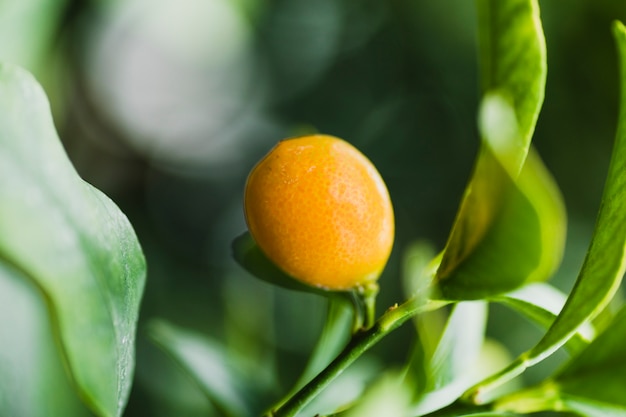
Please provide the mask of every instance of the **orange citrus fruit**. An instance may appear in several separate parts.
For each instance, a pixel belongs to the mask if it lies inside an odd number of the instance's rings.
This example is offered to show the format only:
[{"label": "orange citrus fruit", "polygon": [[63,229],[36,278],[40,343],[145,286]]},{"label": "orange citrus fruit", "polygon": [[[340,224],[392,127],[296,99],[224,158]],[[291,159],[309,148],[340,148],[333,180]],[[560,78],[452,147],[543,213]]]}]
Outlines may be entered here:
[{"label": "orange citrus fruit", "polygon": [[377,280],[389,257],[394,240],[394,215],[388,191],[380,175],[372,163],[360,152],[346,141],[328,135],[312,135],[282,140],[254,167],[248,177],[245,189],[244,204],[245,215],[250,233],[264,254],[286,273],[307,285],[334,290],[351,289]]}]

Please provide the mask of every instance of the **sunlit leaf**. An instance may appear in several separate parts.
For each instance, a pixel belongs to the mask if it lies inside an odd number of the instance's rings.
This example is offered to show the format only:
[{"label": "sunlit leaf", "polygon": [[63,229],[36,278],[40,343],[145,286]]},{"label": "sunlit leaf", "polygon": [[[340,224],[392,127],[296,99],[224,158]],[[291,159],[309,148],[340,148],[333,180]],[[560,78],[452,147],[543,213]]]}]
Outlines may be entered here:
[{"label": "sunlit leaf", "polygon": [[621,407],[626,416],[626,366],[626,308],[623,308],[608,327],[583,351],[578,355],[570,360],[566,366],[555,375],[554,379],[561,393],[565,393],[570,397],[577,397],[579,402],[585,399],[597,403],[602,403],[613,408]]},{"label": "sunlit leaf", "polygon": [[369,417],[392,416],[404,416],[411,415],[410,411],[410,403],[412,394],[410,385],[403,383],[403,379],[396,370],[392,370],[384,373],[368,388],[355,404],[352,404],[348,410],[332,415],[338,417]]},{"label": "sunlit leaf", "polygon": [[423,241],[418,241],[411,244],[404,252],[402,267],[402,281],[404,292],[407,298],[414,297],[422,297],[427,298],[431,295],[433,279],[435,275],[441,259],[437,256],[434,248],[431,243]]},{"label": "sunlit leaf", "polygon": [[529,281],[546,280],[560,262],[564,243],[565,215],[561,197],[551,177],[530,147],[530,143],[544,94],[546,71],[545,43],[541,27],[537,3],[533,0],[478,0],[480,61],[484,96],[479,115],[479,125],[482,142],[473,173],[464,195],[437,274],[443,298],[457,300],[479,299],[514,289]]},{"label": "sunlit leaf", "polygon": [[614,34],[617,41],[620,66],[621,86],[621,105],[616,139],[601,204],[591,242],[583,264],[573,289],[562,310],[542,339],[529,351],[523,354],[507,368],[468,391],[465,396],[472,401],[480,402],[481,393],[488,390],[521,373],[528,367],[540,362],[560,348],[579,329],[582,324],[592,319],[606,307],[620,286],[626,267],[626,177],[624,173],[626,169],[626,30],[622,24],[618,22],[614,26]]},{"label": "sunlit leaf", "polygon": [[[565,213],[561,197],[550,175],[534,152],[529,153],[519,177],[514,181],[506,174],[486,148],[471,181],[450,239],[446,248],[438,274],[440,290],[443,298],[457,300],[486,298],[516,289],[525,283],[547,279],[558,266],[562,257],[565,240]],[[476,230],[480,223],[485,225],[482,230]],[[490,168],[480,170],[480,163]]]},{"label": "sunlit leaf", "polygon": [[590,417],[626,417],[626,408],[612,406],[608,404],[574,396],[562,395],[561,400],[562,408],[576,413],[583,416]]},{"label": "sunlit leaf", "polygon": [[222,415],[231,417],[251,415],[248,404],[244,401],[246,392],[244,381],[244,376],[228,358],[227,354],[220,345],[201,335],[181,329],[162,321],[153,321],[149,328],[149,337],[162,349],[195,381],[197,385]]},{"label": "sunlit leaf", "polygon": [[[36,286],[47,309],[59,351],[73,384],[86,404],[99,416],[118,416],[122,414],[131,388],[134,366],[134,345],[137,316],[145,278],[145,262],[134,231],[126,218],[112,201],[79,178],[64,152],[53,125],[47,100],[41,88],[29,74],[22,70],[6,65],[0,65],[0,202],[0,262],[6,271],[13,271],[14,279],[27,279]],[[10,411],[20,399],[8,398],[0,415],[14,415]],[[5,380],[9,377],[0,366],[0,379]],[[30,346],[32,356],[39,354],[37,346]],[[17,380],[11,383],[29,386],[26,382]],[[37,398],[38,392],[32,392],[31,398]]]},{"label": "sunlit leaf", "polygon": [[623,308],[603,333],[578,354],[573,357],[558,371],[550,378],[536,385],[520,391],[511,393],[497,399],[492,405],[494,409],[524,413],[532,413],[542,411],[572,411],[585,416],[599,417],[610,416],[626,416],[626,377],[626,360],[626,308]]},{"label": "sunlit leaf", "polygon": [[[518,151],[522,156],[528,149],[544,96],[547,68],[545,40],[541,24],[537,0],[477,0],[479,48],[479,60],[482,89],[485,94],[495,91],[511,104],[519,135],[511,147],[514,156]],[[500,135],[496,134],[488,140],[495,149],[501,149]],[[500,116],[488,117],[489,105],[482,109],[486,114],[483,120],[489,124],[489,120],[500,120]],[[511,160],[516,162],[520,169],[524,159],[513,156]],[[512,126],[504,124],[504,129],[510,130]],[[503,153],[508,157],[512,154]]]},{"label": "sunlit leaf", "polygon": [[[522,314],[535,323],[546,329],[550,327],[561,310],[566,301],[567,297],[555,288],[545,283],[533,283],[512,292],[497,296],[492,300],[508,306]],[[580,327],[568,342],[566,346],[570,353],[574,354],[579,352],[585,348],[594,336],[594,328],[588,323]]]},{"label": "sunlit leaf", "polygon": [[617,42],[619,55],[622,98],[616,140],[593,236],[583,265],[570,296],[562,311],[549,331],[529,354],[533,362],[538,361],[555,350],[570,337],[581,324],[593,318],[606,307],[619,287],[626,269],[626,177],[624,173],[626,169],[626,30],[621,23],[615,23],[614,32]]},{"label": "sunlit leaf", "polygon": [[[484,341],[484,335],[487,317],[487,305],[482,302],[463,302],[454,305],[434,347],[430,349],[426,346],[426,351],[423,360],[424,372],[419,372],[416,376],[426,375],[426,386],[421,390],[425,392],[423,397],[414,409],[414,414],[421,414],[435,410],[449,404],[459,397],[467,388],[477,380],[476,373],[476,368]],[[425,333],[434,333],[428,329],[430,316],[434,312],[424,315],[420,328],[420,337]],[[417,386],[424,383],[418,379],[413,382]]]}]

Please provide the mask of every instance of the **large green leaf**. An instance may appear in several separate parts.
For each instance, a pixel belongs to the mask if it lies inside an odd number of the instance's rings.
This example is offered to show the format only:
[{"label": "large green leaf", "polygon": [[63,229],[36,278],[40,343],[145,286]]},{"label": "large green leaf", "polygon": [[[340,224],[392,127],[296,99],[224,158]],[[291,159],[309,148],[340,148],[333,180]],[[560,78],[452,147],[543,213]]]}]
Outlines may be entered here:
[{"label": "large green leaf", "polygon": [[43,417],[52,415],[77,417],[91,415],[81,403],[64,371],[61,358],[53,341],[53,331],[46,309],[36,288],[17,271],[0,261],[0,414],[8,416],[22,416]]},{"label": "large green leaf", "polygon": [[617,134],[601,204],[591,242],[582,267],[574,287],[562,310],[542,339],[529,351],[524,353],[506,369],[467,392],[465,396],[479,403],[481,393],[521,373],[528,367],[538,363],[561,347],[585,323],[592,319],[606,307],[619,287],[626,269],[626,177],[624,173],[626,169],[626,30],[621,23],[615,23],[614,32],[618,46],[621,82],[621,106]]},{"label": "large green leaf", "polygon": [[620,23],[615,23],[614,32],[617,42],[619,54],[621,85],[621,106],[615,144],[601,203],[591,243],[581,270],[574,287],[562,311],[549,331],[530,353],[528,357],[540,359],[556,349],[575,332],[580,325],[594,317],[606,307],[619,287],[626,268],[626,178],[624,174],[626,170],[626,28]]},{"label": "large green leaf", "polygon": [[[0,262],[5,272],[0,279],[27,279],[39,290],[41,302],[46,306],[58,350],[72,382],[84,402],[99,416],[120,416],[129,395],[134,369],[134,343],[138,310],[145,279],[145,261],[133,229],[126,218],[111,200],[79,178],[63,150],[54,128],[47,99],[37,82],[26,71],[7,65],[0,65],[0,204]],[[17,415],[10,411],[19,406],[20,396],[3,402],[1,415]],[[25,374],[10,383],[32,388],[31,398],[37,398],[37,387],[24,381],[29,376]],[[24,350],[36,357],[44,347],[24,345]],[[0,379],[5,384],[10,375],[0,363]],[[8,309],[19,311],[18,300],[13,300]],[[50,415],[45,409],[37,409],[32,415]]]},{"label": "large green leaf", "polygon": [[560,195],[549,174],[530,146],[530,141],[543,99],[546,73],[545,45],[536,0],[478,0],[480,59],[484,95],[479,116],[479,125],[482,142],[476,164],[447,243],[437,275],[443,298],[456,300],[479,299],[515,289],[527,281],[544,280],[550,276],[560,261],[564,244],[565,214]]},{"label": "large green leaf", "polygon": [[437,274],[441,295],[444,299],[465,300],[486,298],[516,289],[527,282],[546,280],[551,275],[561,261],[565,240],[565,212],[561,197],[551,177],[536,154],[531,151],[518,178],[514,182],[486,149],[478,160],[480,165],[490,167],[483,169],[479,165],[471,181]]}]

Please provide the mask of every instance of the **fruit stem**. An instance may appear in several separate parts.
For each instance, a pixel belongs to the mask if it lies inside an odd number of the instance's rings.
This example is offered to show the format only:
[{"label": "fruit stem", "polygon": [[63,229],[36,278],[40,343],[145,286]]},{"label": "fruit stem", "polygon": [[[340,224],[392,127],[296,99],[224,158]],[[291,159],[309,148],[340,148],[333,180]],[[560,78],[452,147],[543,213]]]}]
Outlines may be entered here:
[{"label": "fruit stem", "polygon": [[364,312],[365,314],[363,326],[364,330],[371,328],[374,324],[376,319],[376,298],[378,294],[379,290],[379,285],[375,282],[371,282],[365,286],[360,288],[359,295],[363,301],[365,311]]},{"label": "fruit stem", "polygon": [[318,394],[325,388],[340,374],[366,351],[388,334],[399,327],[412,317],[422,312],[435,310],[447,305],[448,301],[432,300],[426,300],[422,297],[413,297],[402,304],[390,307],[370,328],[362,330],[354,334],[346,347],[328,366],[307,384],[278,407],[268,413],[263,417],[293,417],[300,411]]}]

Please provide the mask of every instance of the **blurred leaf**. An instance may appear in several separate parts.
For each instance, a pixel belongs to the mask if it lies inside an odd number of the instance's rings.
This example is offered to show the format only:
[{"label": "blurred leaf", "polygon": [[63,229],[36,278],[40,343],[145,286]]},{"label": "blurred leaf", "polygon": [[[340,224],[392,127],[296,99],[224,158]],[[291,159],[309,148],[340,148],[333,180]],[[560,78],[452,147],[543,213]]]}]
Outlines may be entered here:
[{"label": "blurred leaf", "polygon": [[552,377],[535,386],[503,396],[494,402],[493,407],[499,410],[513,411],[526,414],[542,411],[572,411],[584,416],[626,416],[626,377],[626,323],[626,307],[621,310],[607,329],[577,355],[573,357]]},{"label": "blurred leaf", "polygon": [[480,402],[480,394],[522,373],[526,368],[540,362],[560,348],[577,330],[582,324],[592,319],[606,307],[620,286],[626,267],[626,177],[624,173],[626,169],[626,30],[622,24],[618,22],[614,25],[614,34],[617,41],[619,56],[621,84],[621,106],[617,134],[601,204],[591,242],[582,267],[573,289],[562,310],[543,338],[529,351],[524,353],[506,369],[474,387],[464,395],[470,400]]},{"label": "blurred leaf", "polygon": [[557,373],[554,378],[559,390],[570,398],[582,403],[586,398],[591,403],[603,404],[612,408],[622,408],[622,415],[626,415],[626,355],[626,308],[623,308],[614,319],[609,327],[601,334],[583,351],[567,363],[564,368]]},{"label": "blurred leaf", "polygon": [[377,360],[373,356],[364,355],[356,362],[333,380],[328,387],[317,396],[296,415],[301,416],[310,416],[325,415],[336,411],[353,404],[359,403],[363,399],[367,399],[368,385],[377,381],[381,374],[385,374],[385,370]]},{"label": "blurred leaf", "polygon": [[294,386],[292,392],[294,393],[326,367],[341,351],[350,339],[352,326],[353,310],[351,305],[341,299],[331,299],[328,300],[328,311],[324,326],[313,351],[303,372],[298,381]]},{"label": "blurred leaf", "polygon": [[75,417],[92,415],[81,402],[63,367],[62,359],[54,342],[54,336],[51,322],[41,295],[30,281],[4,263],[0,262],[0,411],[3,416],[19,416],[38,417],[61,416]]},{"label": "blurred leaf", "polygon": [[[541,24],[537,0],[477,0],[479,55],[479,61],[483,93],[496,92],[512,105],[514,118],[517,122],[518,136],[512,146],[512,152],[524,154],[524,148],[527,152],[544,97],[547,68],[545,40]],[[500,142],[498,136],[489,139],[492,145],[496,150]],[[513,157],[520,169],[525,158]],[[486,117],[487,121],[492,118]]]},{"label": "blurred leaf", "polygon": [[471,180],[468,184],[442,259],[437,275],[443,298],[458,300],[480,299],[514,289],[528,281],[544,280],[550,276],[560,261],[564,244],[565,214],[560,195],[551,177],[529,146],[544,94],[546,71],[545,43],[541,27],[537,3],[533,0],[479,0],[478,5],[481,73],[484,95],[479,116],[482,143]]},{"label": "blurred leaf", "polygon": [[571,411],[586,417],[626,417],[626,409],[619,407],[612,407],[609,405],[594,401],[577,397],[571,397],[567,395],[563,395],[561,398],[563,408]]},{"label": "blurred leaf", "polygon": [[[200,389],[219,411],[222,415],[231,417],[252,415],[247,405],[244,401],[244,375],[239,373],[229,360],[222,346],[201,335],[181,329],[163,321],[152,321],[148,330],[150,338],[173,359],[197,384]],[[254,380],[253,376],[248,376],[248,380]]]},{"label": "blurred leaf", "polygon": [[421,297],[428,298],[431,294],[433,278],[435,275],[440,262],[440,258],[436,254],[434,247],[431,243],[423,241],[418,241],[411,244],[405,251],[403,256],[402,271],[402,281],[404,292],[407,298],[414,297]]},{"label": "blurred leaf", "polygon": [[67,4],[67,0],[22,0],[18,1],[2,0],[0,4],[0,61],[8,62],[25,67],[31,71],[40,72],[45,59],[53,46],[51,40],[54,40],[59,29],[60,22]]},{"label": "blurred leaf", "polygon": [[[550,327],[561,310],[566,301],[567,297],[555,288],[547,284],[541,283],[534,283],[525,286],[518,290],[495,297],[494,301],[506,305],[522,314],[545,329]],[[570,353],[575,354],[583,350],[594,336],[594,328],[588,323],[579,328],[566,345]]]},{"label": "blurred leaf", "polygon": [[327,297],[337,296],[341,298],[351,299],[351,291],[330,291],[306,285],[287,274],[275,265],[260,249],[248,231],[233,240],[232,245],[234,259],[245,269],[254,276],[273,285],[296,291],[318,294]]},{"label": "blurred leaf", "polygon": [[614,30],[619,52],[621,85],[621,107],[615,145],[604,190],[601,204],[591,242],[581,270],[574,287],[563,309],[546,335],[528,355],[530,360],[534,363],[551,354],[571,336],[580,325],[596,316],[610,301],[619,287],[626,269],[626,177],[624,173],[626,169],[626,30],[621,23],[615,23]]},{"label": "blurred leaf", "polygon": [[[424,396],[413,411],[418,414],[434,411],[453,402],[472,384],[477,380],[475,366],[478,361],[484,341],[485,328],[487,319],[487,304],[483,302],[463,302],[454,305],[434,351],[426,354],[424,361],[426,369],[424,373],[427,379]],[[426,321],[430,318],[426,314],[422,320]],[[417,385],[422,381],[415,381],[413,385]],[[423,373],[419,371],[418,376]]]},{"label": "blurred leaf", "polygon": [[352,404],[348,410],[332,415],[339,417],[369,417],[392,416],[406,416],[410,415],[410,404],[412,395],[411,386],[404,383],[402,378],[397,371],[385,371],[363,394],[356,403]]},{"label": "blurred leaf", "polygon": [[[46,305],[60,352],[70,376],[81,397],[99,416],[118,416],[122,414],[131,388],[134,368],[134,345],[137,316],[145,278],[145,261],[134,232],[127,219],[107,197],[80,179],[65,154],[54,128],[45,94],[33,78],[23,70],[7,65],[0,65],[0,202],[0,263],[14,272],[18,279],[29,279],[38,288]],[[10,412],[13,398],[9,398],[8,409],[0,410],[0,414],[15,415]],[[24,380],[11,383],[28,385]],[[35,347],[31,354],[38,355]]]}]

